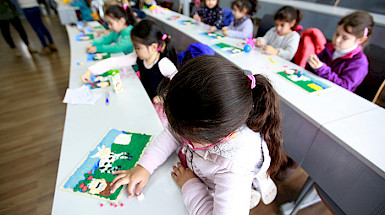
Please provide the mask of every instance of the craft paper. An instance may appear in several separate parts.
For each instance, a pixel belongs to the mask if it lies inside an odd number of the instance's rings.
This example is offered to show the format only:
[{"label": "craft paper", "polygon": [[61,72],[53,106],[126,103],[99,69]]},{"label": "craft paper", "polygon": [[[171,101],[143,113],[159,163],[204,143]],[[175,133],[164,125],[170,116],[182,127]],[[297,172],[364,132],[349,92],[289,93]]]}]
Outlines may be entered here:
[{"label": "craft paper", "polygon": [[91,150],[60,187],[60,189],[74,193],[102,200],[107,200],[116,203],[118,202],[123,190],[123,185],[112,194],[110,192],[111,188],[110,184],[116,176],[111,173],[118,170],[126,170],[130,169],[136,165],[143,153],[145,148],[152,139],[153,135],[124,131],[116,129],[110,129],[98,144]]}]

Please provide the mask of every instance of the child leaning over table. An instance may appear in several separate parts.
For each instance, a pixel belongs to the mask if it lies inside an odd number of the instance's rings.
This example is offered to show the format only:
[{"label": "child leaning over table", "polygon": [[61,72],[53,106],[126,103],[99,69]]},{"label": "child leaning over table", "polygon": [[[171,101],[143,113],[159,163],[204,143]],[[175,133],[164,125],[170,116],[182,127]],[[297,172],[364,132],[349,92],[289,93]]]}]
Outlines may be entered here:
[{"label": "child leaning over table", "polygon": [[237,0],[232,3],[232,6],[234,18],[234,19],[230,26],[222,28],[222,33],[226,36],[244,39],[252,37],[253,33],[253,24],[251,19],[250,18],[252,14],[256,12],[257,5],[257,1],[255,0]]},{"label": "child leaning over table", "polygon": [[163,110],[160,105],[162,101],[158,95],[158,89],[162,83],[166,83],[178,72],[176,67],[177,61],[176,53],[171,43],[171,36],[164,34],[162,30],[152,21],[148,20],[142,20],[131,30],[131,39],[135,48],[135,52],[124,56],[110,58],[97,63],[90,67],[88,69],[81,77],[82,83],[91,83],[91,74],[98,75],[114,68],[130,66],[137,64],[139,69],[139,77],[148,95],[152,101],[164,126],[166,123],[167,125]]},{"label": "child leaning over table", "polygon": [[128,184],[129,199],[135,195],[140,195],[151,174],[160,165],[179,147],[181,162],[174,166],[171,175],[181,189],[183,201],[190,214],[208,214],[233,215],[249,214],[249,210],[259,202],[259,198],[252,202],[252,193],[262,190],[262,200],[267,196],[275,196],[267,186],[273,183],[264,170],[262,180],[255,181],[262,167],[270,166],[267,174],[274,174],[285,157],[282,147],[282,136],[280,126],[279,98],[269,81],[263,75],[246,75],[244,71],[224,59],[218,57],[203,55],[187,61],[171,81],[166,90],[164,102],[169,126],[147,148],[136,166],[129,170],[112,172],[117,176],[112,182],[112,194],[120,185]]}]

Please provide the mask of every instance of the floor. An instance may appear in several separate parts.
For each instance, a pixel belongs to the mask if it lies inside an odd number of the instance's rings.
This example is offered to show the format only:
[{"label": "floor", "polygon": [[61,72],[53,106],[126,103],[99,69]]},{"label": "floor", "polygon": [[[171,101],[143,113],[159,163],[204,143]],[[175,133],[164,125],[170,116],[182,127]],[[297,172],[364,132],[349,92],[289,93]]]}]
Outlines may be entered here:
[{"label": "floor", "polygon": [[[52,206],[65,116],[66,105],[62,103],[65,91],[68,86],[68,78],[70,63],[70,53],[66,31],[56,16],[44,17],[44,22],[52,34],[59,51],[46,57],[38,54],[30,55],[16,31],[12,28],[12,35],[23,56],[16,58],[2,37],[0,41],[0,79],[2,83],[0,87],[0,168],[0,214],[23,214],[41,215],[50,214]],[[308,175],[300,168],[286,180],[281,182],[277,181],[279,193],[275,201],[266,207],[261,203],[251,211],[251,215],[264,214],[279,214],[279,204],[295,199]],[[313,214],[327,215],[332,213],[321,202],[298,212],[302,215]],[[23,19],[23,25],[26,30],[30,40],[31,46],[37,49],[41,49],[40,43],[36,35],[27,22]]]}]

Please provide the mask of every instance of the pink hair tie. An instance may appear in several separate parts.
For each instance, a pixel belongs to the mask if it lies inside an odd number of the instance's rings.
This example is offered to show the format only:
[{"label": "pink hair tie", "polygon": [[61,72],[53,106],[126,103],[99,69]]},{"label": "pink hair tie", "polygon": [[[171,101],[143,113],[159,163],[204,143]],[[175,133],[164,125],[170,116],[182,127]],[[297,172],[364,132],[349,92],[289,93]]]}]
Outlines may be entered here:
[{"label": "pink hair tie", "polygon": [[254,89],[256,86],[256,81],[254,76],[252,75],[247,75],[247,76],[251,81],[251,89]]},{"label": "pink hair tie", "polygon": [[123,4],[123,9],[126,10],[127,10],[127,4]]},{"label": "pink hair tie", "polygon": [[364,35],[362,36],[368,36],[368,30],[367,26],[364,30]]},{"label": "pink hair tie", "polygon": [[164,40],[168,37],[167,34],[163,34],[162,38],[160,39]]}]

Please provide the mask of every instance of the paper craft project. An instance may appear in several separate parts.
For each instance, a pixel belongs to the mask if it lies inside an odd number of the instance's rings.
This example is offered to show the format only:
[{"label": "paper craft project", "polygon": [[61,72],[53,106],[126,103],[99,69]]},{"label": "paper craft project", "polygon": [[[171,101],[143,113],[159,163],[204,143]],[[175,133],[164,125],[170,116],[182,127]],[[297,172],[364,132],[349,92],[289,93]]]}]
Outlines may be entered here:
[{"label": "paper craft project", "polygon": [[203,32],[205,33],[200,33],[200,35],[202,35],[206,37],[209,37],[211,39],[220,39],[226,37],[223,35],[219,34],[215,32]]},{"label": "paper craft project", "polygon": [[87,59],[85,60],[90,61],[96,61],[106,59],[111,57],[110,53],[99,53],[93,54],[87,53]]},{"label": "paper craft project", "polygon": [[179,23],[182,25],[193,25],[198,23],[196,21],[188,20],[179,20]]},{"label": "paper craft project", "polygon": [[172,16],[167,18],[167,20],[170,20],[171,21],[179,19],[180,17],[176,15],[174,15]]},{"label": "paper craft project", "polygon": [[94,35],[92,34],[80,34],[76,36],[75,40],[78,41],[87,41],[92,40],[94,39]]},{"label": "paper craft project", "polygon": [[111,187],[110,185],[112,181],[116,176],[111,173],[118,170],[128,170],[135,166],[142,155],[146,147],[154,135],[124,131],[115,129],[111,129],[95,147],[91,150],[59,188],[63,190],[102,200],[107,200],[114,203],[118,202],[123,190],[123,185],[112,194],[110,193]]},{"label": "paper craft project", "polygon": [[110,86],[110,81],[108,75],[110,74],[107,72],[101,75],[91,75],[91,81],[92,83],[85,84],[87,87],[88,85],[90,89],[94,89],[103,88]]},{"label": "paper craft project", "polygon": [[213,47],[218,49],[218,48],[222,51],[230,54],[233,55],[244,52],[244,50],[240,48],[230,45],[223,43],[220,43],[212,45]]},{"label": "paper craft project", "polygon": [[276,73],[288,80],[300,87],[304,90],[310,93],[317,92],[319,92],[328,88],[330,88],[330,86],[315,80],[309,76],[297,70],[291,69],[287,69],[287,70],[280,72]]}]

